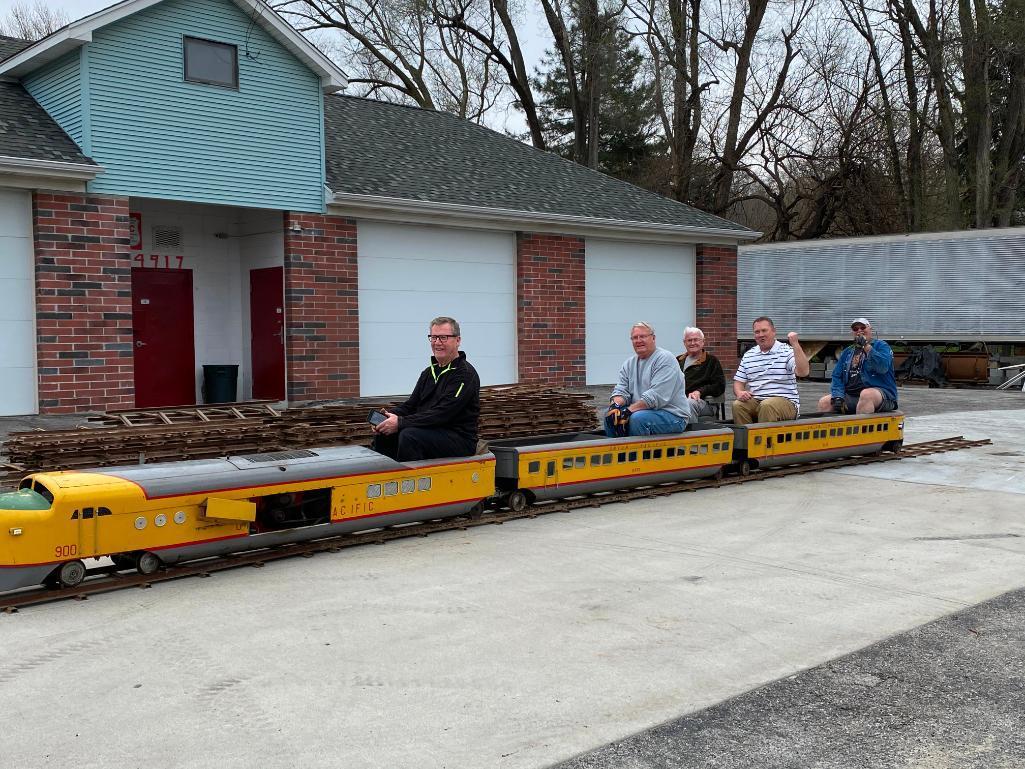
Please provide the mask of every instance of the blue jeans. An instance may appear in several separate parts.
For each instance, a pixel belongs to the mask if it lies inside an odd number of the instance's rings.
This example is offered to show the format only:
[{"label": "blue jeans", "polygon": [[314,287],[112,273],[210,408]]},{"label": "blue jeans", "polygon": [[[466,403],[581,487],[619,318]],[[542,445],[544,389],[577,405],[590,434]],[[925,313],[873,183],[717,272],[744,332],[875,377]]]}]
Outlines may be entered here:
[{"label": "blue jeans", "polygon": [[[685,420],[665,410],[644,409],[633,413],[630,418],[628,425],[630,436],[640,436],[658,434],[670,434],[683,433],[687,425]],[[606,436],[615,437],[613,433],[606,426]]]}]

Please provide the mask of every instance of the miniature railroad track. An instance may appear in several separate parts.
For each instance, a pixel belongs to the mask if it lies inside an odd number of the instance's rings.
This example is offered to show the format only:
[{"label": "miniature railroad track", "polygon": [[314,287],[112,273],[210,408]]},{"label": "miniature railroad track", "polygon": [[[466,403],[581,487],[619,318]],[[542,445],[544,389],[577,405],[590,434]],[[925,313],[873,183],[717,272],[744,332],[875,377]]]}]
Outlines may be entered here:
[{"label": "miniature railroad track", "polygon": [[907,445],[898,453],[886,452],[875,455],[829,460],[757,471],[747,476],[735,475],[719,478],[655,485],[619,491],[602,492],[532,505],[520,511],[498,508],[477,516],[414,523],[350,534],[335,535],[316,540],[222,556],[165,568],[154,574],[119,573],[111,566],[91,568],[84,582],[72,588],[33,588],[0,597],[0,611],[13,614],[20,608],[65,599],[86,600],[90,596],[131,587],[150,588],[153,584],[191,576],[208,577],[219,571],[247,566],[259,568],[272,561],[299,556],[309,557],[322,552],[337,552],[349,547],[372,544],[382,544],[394,540],[486,525],[499,525],[509,521],[638,499],[659,497],[674,494],[837,468],[912,458],[991,444],[989,439],[967,440],[959,436]]}]

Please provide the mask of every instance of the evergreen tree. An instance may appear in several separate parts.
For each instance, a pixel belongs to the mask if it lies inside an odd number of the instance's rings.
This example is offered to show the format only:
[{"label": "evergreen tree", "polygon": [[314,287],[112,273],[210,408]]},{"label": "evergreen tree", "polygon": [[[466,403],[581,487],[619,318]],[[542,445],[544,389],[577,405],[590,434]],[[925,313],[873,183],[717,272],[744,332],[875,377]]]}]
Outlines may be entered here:
[{"label": "evergreen tree", "polygon": [[[581,83],[580,90],[598,99],[597,109],[588,111],[598,117],[597,132],[590,126],[584,126],[584,135],[598,135],[598,170],[637,183],[648,173],[645,164],[652,152],[656,126],[654,85],[642,77],[644,59],[625,32],[617,28],[590,45],[598,62],[585,62],[584,46],[578,24],[571,28],[575,68],[578,73],[591,72],[597,74],[597,83]],[[563,157],[585,164],[591,148],[587,146],[582,158],[574,155],[574,136],[576,131],[566,70],[557,54],[549,49],[531,84],[539,96],[539,110],[546,144]]]}]

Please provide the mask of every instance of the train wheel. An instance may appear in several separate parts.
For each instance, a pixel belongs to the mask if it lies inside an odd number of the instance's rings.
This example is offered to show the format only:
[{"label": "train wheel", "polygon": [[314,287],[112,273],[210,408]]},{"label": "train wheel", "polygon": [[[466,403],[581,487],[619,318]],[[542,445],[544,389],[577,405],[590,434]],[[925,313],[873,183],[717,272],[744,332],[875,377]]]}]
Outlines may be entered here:
[{"label": "train wheel", "polygon": [[138,554],[135,559],[135,567],[138,572],[143,575],[150,575],[156,572],[160,567],[162,563],[159,557],[153,553],[148,551],[143,551]]},{"label": "train wheel", "polygon": [[74,587],[81,583],[86,575],[86,568],[84,564],[81,560],[74,560],[62,564],[57,571],[56,577],[58,584],[62,587]]},{"label": "train wheel", "polygon": [[739,474],[746,477],[750,475],[752,469],[749,460],[745,459],[740,463],[739,468]]},{"label": "train wheel", "polygon": [[520,491],[514,491],[508,496],[506,503],[510,510],[517,512],[523,511],[528,505],[527,495]]}]

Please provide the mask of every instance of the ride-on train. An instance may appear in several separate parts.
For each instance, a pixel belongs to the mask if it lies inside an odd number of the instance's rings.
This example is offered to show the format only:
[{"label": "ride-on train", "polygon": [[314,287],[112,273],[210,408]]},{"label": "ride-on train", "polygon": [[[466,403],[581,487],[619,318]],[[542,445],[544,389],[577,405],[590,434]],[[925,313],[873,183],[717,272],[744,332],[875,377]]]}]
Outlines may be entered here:
[{"label": "ride-on train", "polygon": [[715,476],[727,472],[749,473],[758,468],[898,450],[903,441],[903,413],[839,416],[812,414],[794,421],[740,426],[700,422],[681,434],[616,439],[585,432],[490,442],[489,453],[463,458],[400,463],[362,447],[336,447],[155,464],[30,474],[16,491],[0,494],[0,592],[41,584],[74,586],[87,575],[83,559],[109,556],[117,568],[153,573],[163,565],[411,522],[476,514],[489,506],[507,505],[517,511],[535,502],[609,490]]}]

